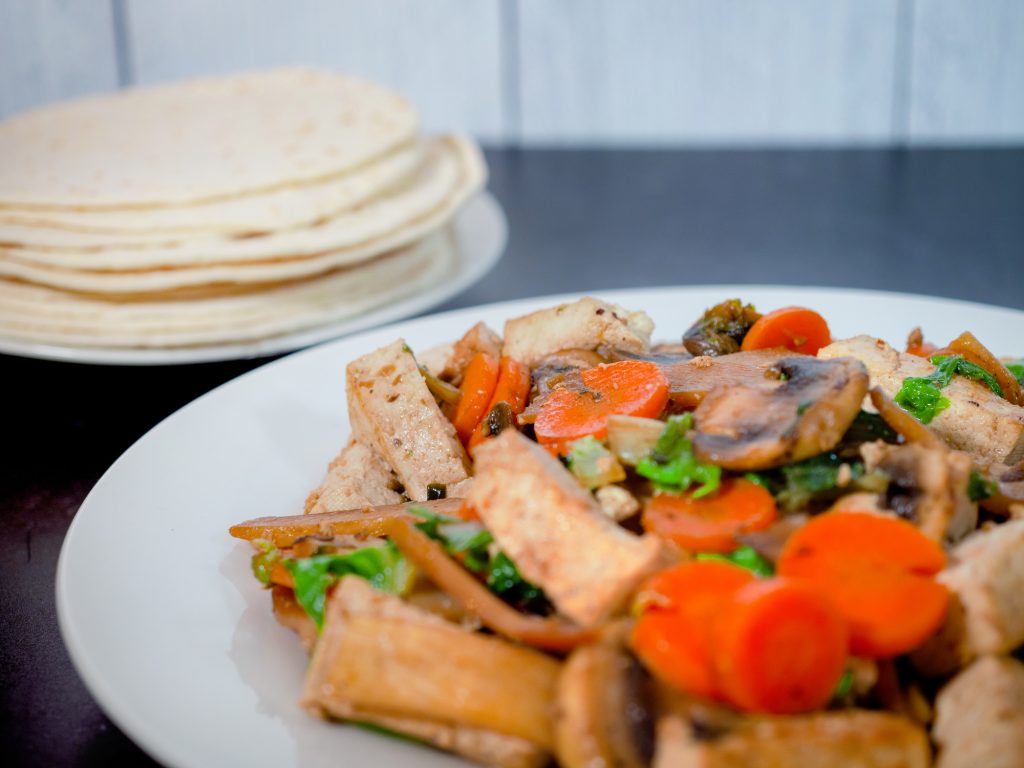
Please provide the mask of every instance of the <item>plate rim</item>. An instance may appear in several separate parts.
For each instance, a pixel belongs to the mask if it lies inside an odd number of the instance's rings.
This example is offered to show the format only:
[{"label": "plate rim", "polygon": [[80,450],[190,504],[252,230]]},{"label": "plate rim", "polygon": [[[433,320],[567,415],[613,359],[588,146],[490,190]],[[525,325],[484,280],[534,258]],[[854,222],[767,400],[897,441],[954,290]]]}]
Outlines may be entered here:
[{"label": "plate rim", "polygon": [[473,216],[482,221],[490,220],[493,227],[494,246],[477,252],[460,244],[454,279],[446,277],[425,292],[416,293],[352,317],[259,340],[234,343],[223,343],[183,348],[134,348],[73,346],[21,340],[0,335],[0,354],[67,363],[118,366],[170,366],[258,359],[296,351],[425,313],[456,296],[476,283],[495,267],[507,250],[509,228],[506,212],[490,190],[483,189],[469,198],[446,225],[457,228]]},{"label": "plate rim", "polygon": [[[71,583],[68,568],[69,553],[74,546],[75,532],[92,513],[90,504],[98,489],[108,483],[128,457],[154,438],[154,434],[168,422],[216,395],[223,389],[272,369],[300,364],[303,358],[324,353],[327,348],[351,343],[360,338],[386,334],[414,320],[409,316],[384,325],[365,329],[353,335],[330,339],[260,365],[233,378],[202,394],[160,420],[123,451],[102,474],[83,500],[68,528],[59,552],[54,588],[58,626],[62,641],[75,669],[92,698],[105,714],[140,749],[164,764],[177,765],[181,755],[165,750],[160,728],[137,715],[118,700],[118,694],[104,680],[99,666],[79,638],[68,591]],[[709,284],[682,286],[660,286],[561,293],[505,300],[429,314],[415,319],[443,323],[484,311],[508,315],[528,308],[562,303],[591,295],[613,302],[635,302],[637,296],[691,292],[716,292],[722,295],[732,295],[744,289],[792,292],[794,296],[825,293],[850,297],[869,296],[888,300],[936,301],[948,306],[1009,313],[1024,321],[1024,310],[966,300],[914,293],[876,289],[754,284]]]}]

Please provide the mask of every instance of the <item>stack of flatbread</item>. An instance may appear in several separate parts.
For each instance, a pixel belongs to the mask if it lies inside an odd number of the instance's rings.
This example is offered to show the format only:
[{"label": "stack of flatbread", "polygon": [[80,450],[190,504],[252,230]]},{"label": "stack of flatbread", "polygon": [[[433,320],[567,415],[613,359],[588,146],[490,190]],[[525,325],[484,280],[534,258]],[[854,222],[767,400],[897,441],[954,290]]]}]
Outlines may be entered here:
[{"label": "stack of flatbread", "polygon": [[451,219],[485,181],[486,169],[479,148],[465,137],[419,135],[415,109],[391,92],[359,79],[310,69],[288,69],[196,80],[54,105],[0,122],[0,337],[73,346],[170,348],[254,341],[349,318],[437,285],[451,273],[458,254]]}]

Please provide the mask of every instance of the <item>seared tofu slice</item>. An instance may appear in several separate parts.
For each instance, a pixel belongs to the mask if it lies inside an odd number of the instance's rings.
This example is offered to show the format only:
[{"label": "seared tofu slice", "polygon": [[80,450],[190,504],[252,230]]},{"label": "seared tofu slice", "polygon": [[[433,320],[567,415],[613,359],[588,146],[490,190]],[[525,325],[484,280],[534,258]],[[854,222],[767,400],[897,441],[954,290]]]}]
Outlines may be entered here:
[{"label": "seared tofu slice", "polygon": [[1024,520],[1014,520],[971,535],[952,551],[952,564],[936,578],[950,589],[954,597],[944,625],[938,633],[912,654],[912,662],[923,674],[939,676],[947,674],[969,662],[974,656],[1006,654],[1024,643]]},{"label": "seared tofu slice", "polygon": [[[315,715],[346,720],[368,721],[407,734],[488,765],[523,768],[546,765],[554,735],[547,716],[557,680],[559,663],[539,652],[470,631],[376,589],[357,576],[344,577],[328,601],[324,629],[314,651],[300,703]],[[471,725],[459,720],[485,719],[503,723],[509,733]],[[487,701],[508,692],[502,685],[514,686],[515,701]],[[450,695],[456,682],[463,697]],[[512,731],[527,732],[535,736],[532,740]],[[485,668],[498,662],[497,669]]]},{"label": "seared tofu slice", "polygon": [[533,368],[548,355],[567,349],[579,349],[594,350],[601,346],[636,353],[643,353],[649,350],[650,338],[654,325],[650,318],[642,311],[633,312],[617,305],[608,304],[591,297],[585,297],[573,303],[538,311],[506,322],[503,353]]},{"label": "seared tofu slice", "polygon": [[470,474],[468,458],[451,424],[441,411],[430,392],[410,350],[402,339],[355,360],[347,366],[347,391],[350,419],[356,439],[375,448],[399,478],[408,497],[415,501],[427,500],[427,485],[434,483],[449,485],[465,480]]},{"label": "seared tofu slice", "polygon": [[633,535],[613,522],[594,499],[550,453],[515,430],[507,430],[480,445],[475,451],[476,475],[468,497],[499,546],[511,558],[525,578],[543,588],[560,612],[584,626],[593,626],[622,608],[641,580],[659,566],[662,548],[656,537]]},{"label": "seared tofu slice", "polygon": [[394,488],[396,480],[390,468],[380,455],[373,450],[355,440],[351,440],[338,456],[330,463],[327,474],[321,484],[308,495],[305,505],[306,514],[400,503],[401,497]]},{"label": "seared tofu slice", "polygon": [[[951,405],[935,417],[928,426],[952,447],[966,452],[984,464],[1013,464],[1024,458],[1024,408],[1011,404],[991,391],[986,385],[955,375],[950,384],[941,391]],[[890,398],[894,397],[907,377],[925,377],[936,369],[927,359],[899,352],[882,340],[867,336],[858,336],[832,344],[818,351],[819,358],[855,357],[867,367],[872,384],[881,387]]]},{"label": "seared tofu slice", "polygon": [[936,768],[1020,768],[1024,763],[1024,664],[1010,657],[982,657],[962,672],[942,689],[936,698],[936,718],[932,735],[940,748]]},{"label": "seared tofu slice", "polygon": [[653,768],[840,768],[927,768],[930,764],[930,751],[926,733],[908,720],[895,714],[861,710],[840,711],[798,716],[749,719],[723,734],[710,737],[702,733],[683,715],[675,714],[664,717],[657,724],[657,741]]},{"label": "seared tofu slice", "polygon": [[443,367],[438,374],[440,378],[458,385],[461,381],[468,364],[477,353],[485,353],[498,361],[502,353],[502,338],[484,323],[480,322],[475,325],[455,343]]}]

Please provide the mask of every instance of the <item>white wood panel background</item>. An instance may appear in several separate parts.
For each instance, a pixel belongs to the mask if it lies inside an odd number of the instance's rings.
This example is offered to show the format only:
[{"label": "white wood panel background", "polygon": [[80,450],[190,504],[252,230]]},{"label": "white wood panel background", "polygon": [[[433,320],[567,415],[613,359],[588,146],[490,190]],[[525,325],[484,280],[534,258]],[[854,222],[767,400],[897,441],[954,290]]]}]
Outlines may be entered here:
[{"label": "white wood panel background", "polygon": [[14,113],[33,106],[84,93],[114,89],[119,85],[112,8],[110,2],[77,2],[73,0],[0,0],[0,116]]},{"label": "white wood panel background", "polygon": [[1024,0],[204,0],[0,0],[0,116],[58,99],[126,85],[156,82],[198,74],[293,63],[310,63],[359,73],[398,89],[418,104],[427,130],[462,129],[494,144],[622,145],[969,144],[1024,142]]}]

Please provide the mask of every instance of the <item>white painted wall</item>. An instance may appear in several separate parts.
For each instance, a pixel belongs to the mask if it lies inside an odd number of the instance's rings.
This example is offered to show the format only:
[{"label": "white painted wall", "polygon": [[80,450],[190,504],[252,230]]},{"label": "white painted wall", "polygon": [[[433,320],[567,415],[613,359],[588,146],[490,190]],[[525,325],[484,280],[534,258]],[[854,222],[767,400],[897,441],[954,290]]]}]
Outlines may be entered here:
[{"label": "white painted wall", "polygon": [[158,82],[192,75],[290,63],[311,63],[366,75],[402,91],[419,106],[427,130],[462,129],[492,143],[536,145],[847,145],[1024,143],[1024,0],[0,0],[0,116],[58,99],[129,84]]}]

